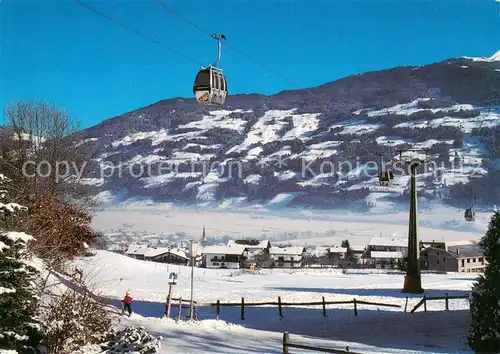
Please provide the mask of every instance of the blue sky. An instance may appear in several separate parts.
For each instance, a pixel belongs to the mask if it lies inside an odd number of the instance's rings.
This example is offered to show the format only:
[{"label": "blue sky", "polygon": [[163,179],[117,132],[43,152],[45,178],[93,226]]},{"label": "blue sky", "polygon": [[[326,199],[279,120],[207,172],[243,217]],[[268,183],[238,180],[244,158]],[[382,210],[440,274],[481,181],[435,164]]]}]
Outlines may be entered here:
[{"label": "blue sky", "polygon": [[[305,0],[301,1],[221,0],[167,1],[166,4],[209,31],[224,33],[232,46],[291,79],[292,83],[262,68],[229,48],[224,48],[220,65],[227,74],[230,94],[255,92],[271,95],[282,90],[312,87],[353,74],[401,65],[420,65],[460,56],[489,56],[500,49],[500,3],[493,0],[418,0]],[[85,128],[117,115],[172,97],[192,97],[192,85],[199,65],[148,41],[93,13],[70,0],[2,0],[0,4],[2,33],[0,108],[15,100],[31,98],[43,99],[65,108]],[[200,31],[164,9],[152,0],[139,1],[85,1],[97,9],[119,19],[203,64],[210,64],[216,56],[216,42]]]}]

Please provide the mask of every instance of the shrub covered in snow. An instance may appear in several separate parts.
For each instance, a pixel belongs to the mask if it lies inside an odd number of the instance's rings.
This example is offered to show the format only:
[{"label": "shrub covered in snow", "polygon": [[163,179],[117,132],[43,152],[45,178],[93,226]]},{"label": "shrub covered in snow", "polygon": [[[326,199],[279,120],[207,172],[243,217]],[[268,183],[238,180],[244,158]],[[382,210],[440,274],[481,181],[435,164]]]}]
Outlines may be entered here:
[{"label": "shrub covered in snow", "polygon": [[[36,283],[38,272],[29,262],[27,251],[27,244],[33,237],[21,232],[7,231],[7,222],[14,213],[25,208],[16,203],[0,203],[0,216],[1,220],[0,227],[0,348],[4,349],[17,350],[24,353],[34,349],[41,340],[40,325],[38,318],[38,300]],[[0,174],[0,186],[11,181],[3,175]],[[4,201],[7,196],[6,190],[0,190],[0,200]]]},{"label": "shrub covered in snow", "polygon": [[68,353],[82,346],[99,343],[107,340],[112,333],[112,320],[104,304],[94,299],[84,291],[82,294],[73,290],[68,290],[61,295],[54,298],[46,312],[44,318],[47,344],[51,352],[63,354]]},{"label": "shrub covered in snow", "polygon": [[161,337],[156,338],[149,334],[145,328],[143,326],[139,327],[127,327],[126,329],[115,334],[109,342],[96,345],[83,347],[77,350],[72,352],[72,354],[77,354],[104,353],[109,354],[128,353],[149,354],[158,353],[161,346],[160,344]]},{"label": "shrub covered in snow", "polygon": [[476,352],[485,353],[496,353],[500,352],[500,212],[496,211],[492,218],[487,232],[480,242],[480,244],[484,251],[484,258],[488,263],[485,269],[484,275],[479,276],[474,285],[470,301],[470,306],[472,318],[472,323],[468,335],[469,344]]}]

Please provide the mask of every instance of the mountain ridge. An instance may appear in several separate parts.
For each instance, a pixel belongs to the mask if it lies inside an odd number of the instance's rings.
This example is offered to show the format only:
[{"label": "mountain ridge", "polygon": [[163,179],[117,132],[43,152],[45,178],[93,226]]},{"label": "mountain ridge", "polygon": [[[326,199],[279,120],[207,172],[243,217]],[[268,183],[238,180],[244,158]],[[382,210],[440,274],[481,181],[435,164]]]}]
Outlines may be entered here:
[{"label": "mountain ridge", "polygon": [[[351,161],[354,155],[362,164],[380,157],[392,158],[397,149],[424,144],[432,149],[432,158],[442,161],[444,176],[452,174],[455,162],[468,170],[453,177],[465,184],[437,181],[421,173],[426,182],[420,187],[422,194],[430,198],[463,200],[472,187],[478,189],[478,182],[465,177],[470,172],[472,159],[486,186],[495,185],[498,177],[497,161],[500,157],[496,143],[499,133],[500,61],[457,58],[422,66],[400,66],[390,69],[354,75],[305,90],[286,90],[273,95],[247,94],[229,96],[225,107],[200,106],[193,98],[174,98],[160,101],[102,122],[73,136],[74,142],[89,148],[93,160],[81,182],[95,187],[101,195],[120,196],[119,200],[136,197],[150,197],[158,201],[176,201],[186,203],[215,202],[234,197],[248,203],[271,200],[284,193],[296,193],[290,204],[333,207],[352,202],[371,208],[370,196],[378,192],[376,200],[380,200],[375,176],[348,175],[332,171],[324,176],[310,176],[299,169],[306,159],[314,166]],[[130,171],[143,165],[157,167],[164,162],[176,167],[167,173],[155,173],[137,178]],[[403,201],[407,194],[406,182],[401,179],[396,190],[385,190],[385,198],[394,202]],[[105,163],[130,169],[118,178],[113,176],[102,178],[99,173]],[[224,175],[228,162],[239,163],[243,173],[237,177]],[[479,189],[486,202],[499,201],[483,188]],[[281,157],[285,156],[288,163],[276,166]],[[268,167],[259,164],[268,161]]]}]

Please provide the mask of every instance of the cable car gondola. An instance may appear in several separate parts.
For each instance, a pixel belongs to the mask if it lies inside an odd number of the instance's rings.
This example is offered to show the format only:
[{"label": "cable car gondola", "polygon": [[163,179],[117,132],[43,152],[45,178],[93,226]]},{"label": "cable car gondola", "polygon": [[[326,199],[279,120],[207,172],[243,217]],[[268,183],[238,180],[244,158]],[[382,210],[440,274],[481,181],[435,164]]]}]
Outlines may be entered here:
[{"label": "cable car gondola", "polygon": [[475,212],[473,208],[474,208],[475,196],[473,202],[473,203],[471,207],[470,207],[465,210],[464,217],[466,221],[471,222],[475,221]]},{"label": "cable car gondola", "polygon": [[222,70],[216,66],[220,60],[221,52],[222,40],[227,38],[223,34],[217,35],[213,33],[212,37],[218,41],[218,54],[217,59],[214,64],[213,64],[208,67],[201,67],[201,68],[196,77],[193,87],[193,92],[197,101],[201,104],[210,105],[224,105],[228,93],[227,86],[227,82]]},{"label": "cable car gondola", "polygon": [[380,186],[391,186],[394,178],[394,175],[392,171],[390,170],[386,170],[384,165],[383,158],[382,160],[382,165],[380,169],[379,170],[379,180]]},{"label": "cable car gondola", "polygon": [[475,213],[473,209],[471,208],[467,208],[465,211],[464,216],[466,221],[470,222],[475,221]]}]

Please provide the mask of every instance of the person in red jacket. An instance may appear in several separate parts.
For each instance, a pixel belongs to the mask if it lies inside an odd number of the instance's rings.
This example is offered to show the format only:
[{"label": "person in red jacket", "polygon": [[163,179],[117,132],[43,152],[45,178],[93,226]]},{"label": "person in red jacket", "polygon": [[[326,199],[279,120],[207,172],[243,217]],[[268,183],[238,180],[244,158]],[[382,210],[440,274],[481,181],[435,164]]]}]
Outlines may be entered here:
[{"label": "person in red jacket", "polygon": [[126,294],[123,300],[122,299],[123,307],[122,314],[126,311],[128,311],[129,316],[130,316],[132,312],[131,305],[133,301],[133,299],[130,295],[130,290],[127,290]]}]

